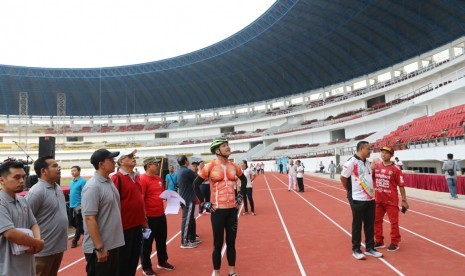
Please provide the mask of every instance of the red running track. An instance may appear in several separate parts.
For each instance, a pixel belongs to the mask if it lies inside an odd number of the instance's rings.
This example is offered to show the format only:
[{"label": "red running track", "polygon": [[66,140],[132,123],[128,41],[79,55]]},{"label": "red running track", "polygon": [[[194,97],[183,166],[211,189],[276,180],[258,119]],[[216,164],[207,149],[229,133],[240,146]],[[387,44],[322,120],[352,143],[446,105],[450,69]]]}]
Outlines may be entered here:
[{"label": "red running track", "polygon": [[[237,257],[236,264],[237,273],[242,276],[253,275],[316,275],[331,274],[358,275],[362,273],[376,275],[465,275],[465,209],[446,206],[422,200],[408,199],[411,209],[404,215],[400,215],[402,241],[398,252],[388,252],[384,249],[379,249],[385,256],[380,259],[369,257],[365,260],[357,261],[351,256],[351,213],[341,185],[338,181],[314,177],[305,176],[304,182],[306,191],[301,193],[287,191],[287,176],[274,173],[267,173],[257,177],[254,183],[254,198],[257,216],[239,216],[239,229],[236,244]],[[152,260],[153,266],[158,275],[212,275],[211,255],[213,242],[209,215],[200,216],[197,220],[197,231],[201,238],[202,242],[197,249],[180,249],[179,229],[181,220],[180,215],[168,215],[168,246],[169,262],[177,267],[172,271],[156,269],[157,260],[155,255]],[[66,250],[59,275],[85,275],[85,263],[81,247]],[[384,220],[385,243],[389,243],[389,222]],[[227,275],[228,269],[226,257],[224,255],[221,270],[222,275]],[[136,275],[142,275],[140,268]]]}]

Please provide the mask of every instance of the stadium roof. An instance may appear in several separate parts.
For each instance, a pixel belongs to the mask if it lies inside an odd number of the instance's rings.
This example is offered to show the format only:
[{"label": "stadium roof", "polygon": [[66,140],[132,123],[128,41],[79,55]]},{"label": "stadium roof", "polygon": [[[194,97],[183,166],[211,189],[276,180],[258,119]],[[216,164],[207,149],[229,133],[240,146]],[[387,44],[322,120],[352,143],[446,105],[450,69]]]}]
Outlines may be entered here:
[{"label": "stadium roof", "polygon": [[181,56],[160,61],[128,66],[91,69],[65,69],[0,66],[0,114],[19,115],[19,92],[28,92],[28,115],[57,116],[57,93],[66,93],[66,116],[81,116],[138,114],[207,109],[250,103],[294,94],[345,81],[380,70],[430,51],[455,40],[465,35],[465,1],[459,0],[397,0],[361,0],[345,1],[310,0],[306,1],[282,0],[275,3],[267,12],[246,28],[227,39],[206,48]]}]

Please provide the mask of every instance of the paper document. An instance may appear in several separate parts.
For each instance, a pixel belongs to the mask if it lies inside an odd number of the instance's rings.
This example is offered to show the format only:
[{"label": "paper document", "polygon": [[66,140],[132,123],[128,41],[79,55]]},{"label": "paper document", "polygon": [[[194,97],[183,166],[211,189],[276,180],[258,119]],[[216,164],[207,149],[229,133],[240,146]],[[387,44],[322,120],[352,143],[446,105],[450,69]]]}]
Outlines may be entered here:
[{"label": "paper document", "polygon": [[150,228],[144,228],[142,231],[143,239],[148,239],[150,236],[151,232],[152,232]]},{"label": "paper document", "polygon": [[[30,247],[29,246],[21,245],[13,243],[10,243],[11,245],[12,254],[15,255],[20,255],[25,253],[28,251]],[[33,237],[33,233],[31,229],[23,228],[15,228],[15,229],[23,232],[31,237]]]},{"label": "paper document", "polygon": [[167,205],[165,210],[165,214],[178,214],[180,206],[180,202],[181,203],[185,205],[185,201],[177,192],[170,190],[165,190],[165,191],[161,193],[160,197],[166,199],[167,201]]}]

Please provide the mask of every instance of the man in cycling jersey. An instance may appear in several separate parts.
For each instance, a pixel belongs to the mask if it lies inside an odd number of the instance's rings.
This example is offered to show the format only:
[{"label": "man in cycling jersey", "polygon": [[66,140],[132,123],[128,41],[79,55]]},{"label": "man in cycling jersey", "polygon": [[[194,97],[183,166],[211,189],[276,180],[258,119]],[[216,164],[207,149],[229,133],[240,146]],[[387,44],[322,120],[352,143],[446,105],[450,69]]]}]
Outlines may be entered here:
[{"label": "man in cycling jersey", "polygon": [[[238,223],[238,208],[242,203],[242,199],[246,192],[247,180],[239,166],[228,159],[231,153],[231,150],[226,139],[220,138],[214,140],[211,144],[210,149],[212,153],[216,155],[217,159],[210,163],[204,166],[198,177],[194,180],[194,188],[196,195],[200,200],[200,203],[204,201],[204,197],[200,190],[200,185],[206,179],[210,181],[211,201],[203,203],[204,208],[211,211],[211,220],[214,238],[214,247],[212,256],[215,275],[220,275],[219,271],[221,267],[221,250],[224,239],[224,232],[226,232],[227,258],[229,266],[229,276],[236,276],[235,267],[236,254],[235,245]],[[240,194],[236,194],[234,187],[236,175],[241,181],[241,185]]]}]

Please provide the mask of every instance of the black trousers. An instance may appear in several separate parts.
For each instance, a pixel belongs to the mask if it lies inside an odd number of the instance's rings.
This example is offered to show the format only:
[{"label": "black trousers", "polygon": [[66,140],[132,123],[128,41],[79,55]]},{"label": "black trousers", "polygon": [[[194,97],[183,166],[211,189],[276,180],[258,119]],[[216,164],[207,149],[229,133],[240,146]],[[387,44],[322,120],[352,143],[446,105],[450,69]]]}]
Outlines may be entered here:
[{"label": "black trousers", "polygon": [[362,201],[352,200],[352,205],[351,203],[353,219],[352,224],[352,250],[360,248],[361,244],[361,239],[362,223],[365,236],[366,249],[370,249],[374,248],[374,231],[375,209],[376,205],[374,200],[368,201]]},{"label": "black trousers", "polygon": [[297,182],[299,189],[300,192],[303,192],[304,190],[303,178],[301,178],[297,177],[296,180],[297,178]]},{"label": "black trousers", "polygon": [[87,276],[111,276],[118,275],[118,266],[120,263],[120,256],[119,252],[120,248],[116,248],[108,251],[108,257],[106,262],[100,262],[102,263],[97,262],[97,258],[96,253],[84,253],[87,264],[86,267]]},{"label": "black trousers", "polygon": [[120,248],[120,254],[119,271],[119,276],[128,276],[135,275],[138,263],[141,250],[142,230],[142,226],[136,226],[138,227],[131,228],[123,231],[125,243],[125,245]]},{"label": "black trousers", "polygon": [[150,257],[152,250],[152,244],[155,239],[158,261],[158,263],[161,264],[165,263],[168,259],[166,243],[167,239],[167,221],[166,216],[164,213],[162,216],[156,217],[147,217],[149,227],[152,231],[148,239],[142,239],[141,259],[141,263],[143,270],[147,270],[153,267],[152,265]]},{"label": "black trousers", "polygon": [[249,200],[251,208],[251,212],[254,212],[254,202],[252,196],[252,192],[253,188],[246,188],[246,195],[243,199],[245,212],[248,212],[248,205],[247,203]]},{"label": "black trousers", "polygon": [[211,219],[214,241],[214,247],[212,255],[213,265],[215,270],[219,270],[221,267],[221,251],[224,240],[224,234],[226,231],[226,253],[229,266],[235,266],[236,256],[235,243],[238,225],[238,221],[237,216],[238,211],[237,208],[229,208],[227,209],[216,209],[211,215]]},{"label": "black trousers", "polygon": [[196,238],[196,222],[194,216],[195,207],[195,203],[193,202],[189,202],[191,203],[187,203],[187,205],[183,207],[182,221],[181,228],[181,242],[182,244],[186,244],[188,242],[194,241]]},{"label": "black trousers", "polygon": [[[204,197],[204,201],[206,202],[210,202],[210,185],[208,184],[201,184],[200,186],[200,190],[202,194]],[[203,208],[198,211],[201,213],[203,212]]]},{"label": "black trousers", "polygon": [[80,238],[80,236],[84,234],[83,225],[83,219],[82,214],[80,211],[77,215],[74,211],[74,208],[71,208],[72,211],[70,213],[74,216],[73,218],[75,230],[75,234],[73,240],[73,242],[78,242]]}]

